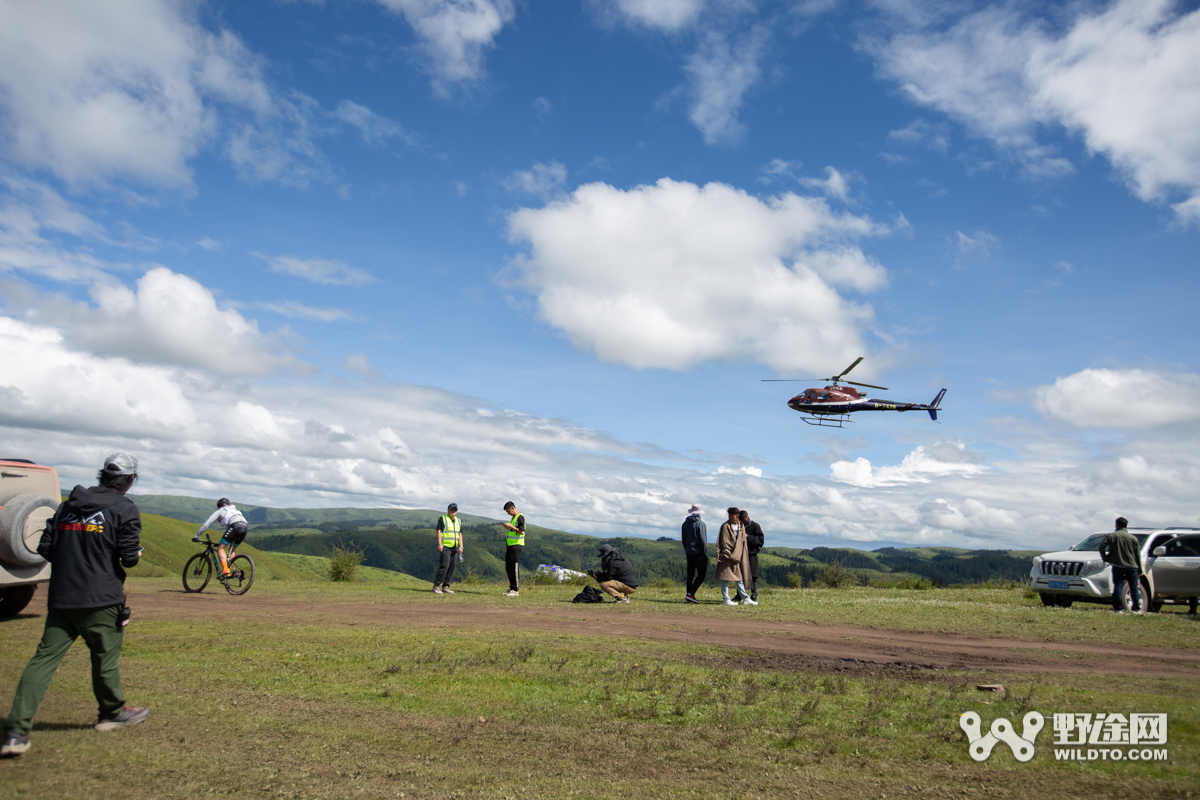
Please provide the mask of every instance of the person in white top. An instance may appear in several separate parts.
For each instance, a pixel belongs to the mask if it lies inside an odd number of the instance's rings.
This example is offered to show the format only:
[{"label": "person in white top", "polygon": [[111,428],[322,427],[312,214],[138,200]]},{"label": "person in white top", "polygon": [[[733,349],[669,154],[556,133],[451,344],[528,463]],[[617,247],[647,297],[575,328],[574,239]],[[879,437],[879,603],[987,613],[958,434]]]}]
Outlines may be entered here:
[{"label": "person in white top", "polygon": [[225,528],[218,546],[218,555],[223,577],[228,577],[230,572],[228,565],[228,559],[232,557],[237,546],[243,542],[248,532],[248,526],[244,516],[227,498],[221,498],[217,503],[217,509],[204,523],[197,531],[192,540],[199,541],[200,534],[216,523]]}]

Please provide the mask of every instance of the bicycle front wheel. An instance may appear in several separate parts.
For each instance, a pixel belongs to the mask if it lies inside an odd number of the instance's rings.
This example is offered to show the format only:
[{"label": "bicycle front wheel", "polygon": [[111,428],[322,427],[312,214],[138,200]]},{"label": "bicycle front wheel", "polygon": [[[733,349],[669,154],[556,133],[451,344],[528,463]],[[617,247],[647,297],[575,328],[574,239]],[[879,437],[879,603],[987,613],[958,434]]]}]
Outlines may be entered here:
[{"label": "bicycle front wheel", "polygon": [[250,589],[254,579],[255,567],[253,560],[247,555],[237,555],[229,562],[230,574],[225,581],[225,586],[230,595],[242,595]]},{"label": "bicycle front wheel", "polygon": [[188,560],[183,571],[183,585],[185,592],[192,593],[199,592],[204,589],[211,577],[212,567],[206,553],[197,553]]}]

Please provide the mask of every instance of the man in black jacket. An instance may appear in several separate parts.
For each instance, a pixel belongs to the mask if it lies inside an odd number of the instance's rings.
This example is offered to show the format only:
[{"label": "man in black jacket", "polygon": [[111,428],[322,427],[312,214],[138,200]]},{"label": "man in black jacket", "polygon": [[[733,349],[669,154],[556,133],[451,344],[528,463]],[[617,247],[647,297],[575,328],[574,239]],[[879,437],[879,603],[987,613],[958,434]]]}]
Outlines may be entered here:
[{"label": "man in black jacket", "polygon": [[597,572],[589,570],[587,574],[597,580],[602,590],[615,598],[615,602],[630,603],[629,594],[634,592],[638,586],[637,576],[634,567],[620,552],[606,544],[600,546],[601,571]]},{"label": "man in black jacket", "polygon": [[118,671],[126,615],[123,567],[134,567],[140,559],[140,511],[125,495],[137,479],[137,459],[125,453],[115,453],[106,460],[98,478],[98,487],[77,486],[48,522],[36,551],[53,565],[49,587],[44,634],[19,683],[8,719],[8,734],[0,750],[0,755],[15,757],[28,752],[32,720],[63,657],[76,638],[82,636],[91,653],[93,691],[98,703],[98,716],[94,729],[104,731],[141,723],[149,714],[149,709],[126,707]]},{"label": "man in black jacket", "polygon": [[709,563],[707,552],[706,526],[701,517],[703,513],[701,506],[694,503],[689,510],[688,515],[682,525],[682,540],[686,561],[686,586],[685,603],[700,604],[694,595],[706,579]]},{"label": "man in black jacket", "polygon": [[759,577],[759,566],[758,555],[764,544],[765,540],[763,530],[757,522],[750,520],[748,511],[743,509],[739,513],[739,517],[746,532],[746,543],[751,573],[750,584],[751,600],[757,601],[757,581]]}]

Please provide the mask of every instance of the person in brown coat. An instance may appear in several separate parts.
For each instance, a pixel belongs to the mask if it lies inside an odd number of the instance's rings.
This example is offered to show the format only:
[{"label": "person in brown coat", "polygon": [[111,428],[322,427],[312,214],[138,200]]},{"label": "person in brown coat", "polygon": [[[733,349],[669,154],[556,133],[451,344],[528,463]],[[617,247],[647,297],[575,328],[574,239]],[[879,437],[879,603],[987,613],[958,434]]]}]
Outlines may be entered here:
[{"label": "person in brown coat", "polygon": [[717,552],[718,560],[716,579],[723,582],[722,593],[724,605],[738,605],[730,596],[730,583],[736,583],[738,597],[744,605],[757,605],[757,601],[751,600],[743,582],[750,574],[749,554],[747,549],[745,531],[739,519],[739,509],[735,507],[727,508],[728,520],[721,526],[717,541]]}]

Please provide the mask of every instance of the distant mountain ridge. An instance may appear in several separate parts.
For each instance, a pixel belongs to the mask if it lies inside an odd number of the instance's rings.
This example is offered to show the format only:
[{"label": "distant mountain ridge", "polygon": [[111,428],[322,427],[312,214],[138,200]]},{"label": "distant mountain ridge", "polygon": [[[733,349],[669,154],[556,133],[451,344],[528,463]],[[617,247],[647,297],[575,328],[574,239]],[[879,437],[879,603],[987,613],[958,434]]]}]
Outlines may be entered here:
[{"label": "distant mountain ridge", "polygon": [[[304,523],[310,525],[344,522],[353,524],[368,521],[401,526],[434,526],[438,517],[444,512],[429,510],[417,510],[386,508],[365,509],[359,508],[331,508],[309,509],[267,507],[237,502],[234,497],[234,503],[252,525],[282,525],[288,523]],[[129,495],[143,511],[199,524],[208,518],[216,508],[217,498],[201,498],[186,496],[158,495]],[[497,520],[464,513],[459,515],[465,524],[493,523]]]},{"label": "distant mountain ridge", "polygon": [[[238,504],[252,526],[249,542],[262,551],[324,557],[334,545],[352,545],[364,552],[364,565],[431,579],[437,567],[434,527],[442,512],[418,509],[359,508],[285,509]],[[946,547],[883,548],[873,551],[826,547],[802,548],[766,547],[760,555],[761,581],[773,585],[812,584],[827,566],[835,562],[853,571],[862,580],[893,581],[921,577],[936,585],[1027,580],[1033,551],[970,550]],[[682,584],[685,566],[680,540],[662,536],[656,540],[639,537],[598,537],[529,525],[521,567],[528,572],[544,562],[574,569],[598,567],[597,548],[607,543],[622,551],[637,567],[642,584],[663,577]],[[500,521],[461,512],[466,558],[456,577],[462,577],[470,570],[492,581],[504,578],[505,533]],[[216,499],[160,495],[132,496],[143,512],[170,517],[198,525],[215,510]]]}]

